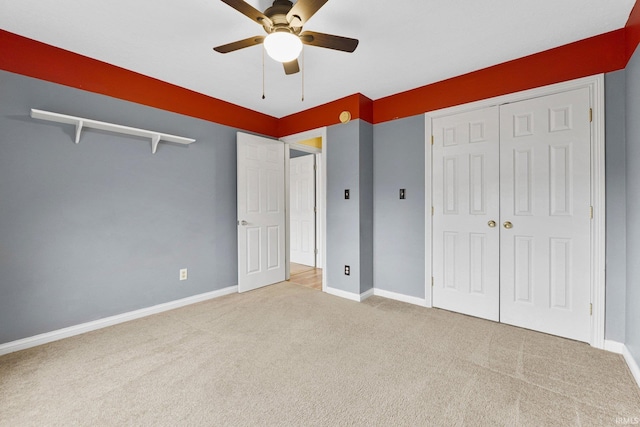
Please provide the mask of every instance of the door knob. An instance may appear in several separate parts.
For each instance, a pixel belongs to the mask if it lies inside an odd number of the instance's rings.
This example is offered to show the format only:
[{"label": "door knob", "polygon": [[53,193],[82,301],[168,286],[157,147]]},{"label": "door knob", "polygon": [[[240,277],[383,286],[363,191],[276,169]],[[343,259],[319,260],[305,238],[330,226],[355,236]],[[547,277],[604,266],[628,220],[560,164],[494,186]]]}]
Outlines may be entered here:
[{"label": "door knob", "polygon": [[248,225],[248,222],[244,220],[240,221],[239,220],[239,225],[243,225],[244,226]]},{"label": "door knob", "polygon": [[511,222],[507,221],[506,220],[503,224],[503,225],[505,229],[509,229],[513,228],[513,224]]},{"label": "door knob", "polygon": [[487,223],[490,228],[492,228],[496,227],[496,222],[493,220],[489,220],[491,221],[487,221],[489,222]]}]

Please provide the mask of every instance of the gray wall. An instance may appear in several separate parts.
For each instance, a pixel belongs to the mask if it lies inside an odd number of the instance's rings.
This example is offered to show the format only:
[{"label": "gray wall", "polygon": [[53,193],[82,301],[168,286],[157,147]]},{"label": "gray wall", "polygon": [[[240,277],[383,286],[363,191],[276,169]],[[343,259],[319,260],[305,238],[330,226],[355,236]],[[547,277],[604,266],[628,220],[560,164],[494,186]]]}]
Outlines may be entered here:
[{"label": "gray wall", "polygon": [[625,125],[625,107],[626,75],[624,69],[616,72],[606,74],[605,79],[606,141],[605,145],[606,173],[606,286],[605,333],[606,339],[622,343],[625,339],[625,305],[626,283],[626,210]]},{"label": "gray wall", "polygon": [[[326,153],[327,161],[327,205],[326,244],[327,260],[324,272],[329,287],[355,294],[359,294],[373,287],[373,268],[372,263],[373,235],[373,134],[372,125],[360,120],[355,120],[348,123],[332,126],[327,129]],[[349,277],[344,274],[344,265],[349,265],[351,270]],[[350,189],[350,199],[344,200],[344,189]]]},{"label": "gray wall", "polygon": [[636,49],[635,53],[628,64],[626,70],[626,83],[627,87],[626,106],[626,182],[627,198],[626,202],[627,238],[626,310],[625,314],[626,322],[625,343],[636,362],[640,365],[640,238],[640,50]]},{"label": "gray wall", "polygon": [[[326,275],[327,286],[356,294],[360,294],[360,271],[359,264],[360,260],[359,187],[359,120],[355,120],[344,124],[330,126],[327,130],[326,153],[326,172],[327,176],[326,189],[326,250],[327,258],[325,268],[322,273]],[[349,265],[351,269],[350,277],[343,274],[344,265]],[[344,200],[344,189],[350,189],[350,200]]]},{"label": "gray wall", "polygon": [[360,293],[366,292],[374,287],[373,269],[374,245],[373,226],[374,228],[374,196],[373,192],[374,180],[374,172],[373,168],[374,158],[373,133],[373,125],[360,119],[359,128],[359,152],[360,196],[359,200],[360,222]]},{"label": "gray wall", "polygon": [[[425,121],[423,115],[416,116],[375,125],[374,131],[374,283],[376,288],[401,294],[421,298],[425,297]],[[402,188],[406,189],[406,200],[399,200],[399,191]]]},{"label": "gray wall", "polygon": [[[204,121],[6,72],[0,72],[0,272],[0,343],[6,342],[230,286],[237,284],[236,201],[236,130]],[[73,143],[74,127],[29,118],[30,107],[196,138],[196,142],[188,147],[161,143],[152,156],[149,141],[92,130],[83,131],[79,145]],[[189,280],[178,281],[179,268],[189,268]]]}]

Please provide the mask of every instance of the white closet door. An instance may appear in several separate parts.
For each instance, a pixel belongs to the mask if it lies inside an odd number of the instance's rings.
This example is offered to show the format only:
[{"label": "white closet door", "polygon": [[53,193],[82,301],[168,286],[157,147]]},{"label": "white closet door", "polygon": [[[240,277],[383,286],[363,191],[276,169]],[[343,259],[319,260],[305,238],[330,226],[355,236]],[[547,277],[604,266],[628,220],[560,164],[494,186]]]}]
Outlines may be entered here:
[{"label": "white closet door", "polygon": [[590,341],[590,149],[589,90],[585,88],[505,105],[500,108],[501,186],[501,269],[500,316],[501,322],[582,341]]},{"label": "white closet door", "polygon": [[498,106],[440,118],[433,120],[433,202],[434,206],[433,225],[433,306],[492,320],[499,321],[499,207],[499,145]]},{"label": "white closet door", "polygon": [[316,259],[315,252],[316,246],[315,241],[316,234],[315,225],[316,221],[315,206],[315,173],[314,166],[316,157],[312,154],[290,159],[290,261],[296,263],[315,267]]}]

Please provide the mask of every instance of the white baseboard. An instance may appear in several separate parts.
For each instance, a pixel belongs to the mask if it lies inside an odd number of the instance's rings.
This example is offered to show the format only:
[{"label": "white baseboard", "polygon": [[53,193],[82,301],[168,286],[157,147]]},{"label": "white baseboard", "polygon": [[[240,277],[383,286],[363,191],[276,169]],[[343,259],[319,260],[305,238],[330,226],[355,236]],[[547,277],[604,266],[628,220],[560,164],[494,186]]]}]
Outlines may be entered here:
[{"label": "white baseboard", "polygon": [[354,301],[361,302],[372,296],[378,296],[399,301],[416,305],[423,307],[427,307],[426,300],[421,298],[409,296],[377,288],[373,288],[361,294],[357,294],[333,288],[327,286],[325,289],[326,293]]},{"label": "white baseboard", "polygon": [[373,288],[360,294],[360,301],[363,301],[372,296],[375,295],[375,289]]},{"label": "white baseboard", "polygon": [[419,298],[384,290],[378,288],[374,288],[374,295],[403,302],[412,304],[417,305],[423,307],[427,307],[426,300]]},{"label": "white baseboard", "polygon": [[626,346],[623,346],[623,350],[622,354],[627,364],[639,387],[640,387],[640,368]]},{"label": "white baseboard", "polygon": [[226,288],[173,301],[138,310],[109,317],[73,326],[42,334],[10,342],[4,344],[0,344],[0,355],[11,353],[66,338],[114,325],[167,311],[174,309],[238,292],[238,286],[231,286]]},{"label": "white baseboard", "polygon": [[616,341],[609,340],[605,340],[604,343],[604,350],[615,353],[619,354],[623,354],[623,353],[625,346],[624,344]]},{"label": "white baseboard", "polygon": [[373,295],[373,288],[361,294],[357,294],[326,286],[324,291],[329,294],[343,298],[358,302],[361,302]]},{"label": "white baseboard", "polygon": [[604,349],[608,351],[622,355],[638,385],[640,388],[640,368],[635,360],[624,343],[609,340],[605,340],[604,345]]},{"label": "white baseboard", "polygon": [[326,285],[325,291],[326,293],[353,301],[360,302],[360,296],[357,294],[341,290],[327,286]]}]

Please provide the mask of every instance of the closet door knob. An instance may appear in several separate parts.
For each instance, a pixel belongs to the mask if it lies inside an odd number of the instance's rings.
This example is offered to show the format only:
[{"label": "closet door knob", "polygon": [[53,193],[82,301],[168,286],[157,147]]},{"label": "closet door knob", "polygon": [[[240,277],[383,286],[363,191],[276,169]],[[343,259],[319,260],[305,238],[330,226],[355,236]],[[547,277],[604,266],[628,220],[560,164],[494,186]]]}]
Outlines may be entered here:
[{"label": "closet door knob", "polygon": [[487,223],[490,228],[492,228],[496,227],[496,222],[493,220],[489,220],[491,221],[487,221],[489,222]]},{"label": "closet door knob", "polygon": [[513,224],[511,222],[507,221],[506,220],[503,224],[503,225],[505,229],[509,229],[513,228]]}]

